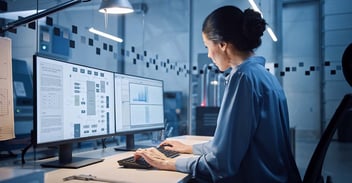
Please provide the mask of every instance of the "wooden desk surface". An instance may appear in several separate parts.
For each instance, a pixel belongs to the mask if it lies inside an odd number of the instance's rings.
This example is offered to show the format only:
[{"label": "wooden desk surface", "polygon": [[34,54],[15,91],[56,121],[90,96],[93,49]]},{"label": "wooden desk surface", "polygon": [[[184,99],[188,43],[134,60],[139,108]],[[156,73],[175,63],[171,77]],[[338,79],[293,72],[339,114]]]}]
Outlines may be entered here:
[{"label": "wooden desk surface", "polygon": [[[125,152],[114,155],[105,158],[103,162],[91,165],[77,169],[58,169],[45,173],[45,182],[49,183],[56,182],[54,183],[65,182],[69,183],[80,182],[88,182],[81,180],[76,180],[64,181],[63,179],[70,176],[83,174],[86,175],[91,175],[96,177],[99,179],[104,179],[111,182],[119,182],[124,183],[141,182],[162,183],[183,182],[183,180],[188,178],[188,174],[178,172],[170,171],[166,171],[153,169],[149,170],[141,169],[133,169],[123,168],[119,167],[117,161],[119,160],[133,155],[133,152]],[[172,137],[171,139],[179,140],[183,142],[188,144],[192,144],[204,142],[210,139],[210,137],[188,136]],[[183,154],[177,158],[187,157],[193,155],[185,155]]]},{"label": "wooden desk surface", "polygon": [[77,169],[59,169],[49,172],[45,174],[45,182],[51,183],[54,182],[87,182],[85,181],[73,180],[67,181],[63,181],[63,178],[68,177],[74,175],[80,175],[80,174],[96,176],[98,178],[109,180],[112,182],[118,182],[120,181],[125,183],[130,182],[151,182],[156,183],[175,182],[180,181],[188,175],[186,174],[177,172],[169,171],[154,170],[136,169],[132,169],[122,168],[118,166],[117,160],[133,155],[133,152],[126,152],[119,154],[115,155],[105,158],[103,162],[91,165]]}]

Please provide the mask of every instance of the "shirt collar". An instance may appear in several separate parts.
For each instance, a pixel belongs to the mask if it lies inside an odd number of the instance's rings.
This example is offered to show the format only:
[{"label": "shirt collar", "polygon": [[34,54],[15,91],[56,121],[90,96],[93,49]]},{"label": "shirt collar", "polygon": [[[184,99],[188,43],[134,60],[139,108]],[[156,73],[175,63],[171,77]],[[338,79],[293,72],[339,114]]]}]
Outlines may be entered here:
[{"label": "shirt collar", "polygon": [[252,63],[256,63],[261,65],[264,66],[265,66],[265,58],[261,56],[252,56],[248,58],[247,58],[244,62],[237,66],[237,70],[238,69],[244,65]]},{"label": "shirt collar", "polygon": [[255,63],[259,64],[263,66],[265,66],[265,58],[261,56],[252,56],[248,58],[242,63],[241,64],[234,67],[232,67],[231,71],[225,78],[225,84],[227,84],[234,73],[238,70],[244,65],[251,63]]}]

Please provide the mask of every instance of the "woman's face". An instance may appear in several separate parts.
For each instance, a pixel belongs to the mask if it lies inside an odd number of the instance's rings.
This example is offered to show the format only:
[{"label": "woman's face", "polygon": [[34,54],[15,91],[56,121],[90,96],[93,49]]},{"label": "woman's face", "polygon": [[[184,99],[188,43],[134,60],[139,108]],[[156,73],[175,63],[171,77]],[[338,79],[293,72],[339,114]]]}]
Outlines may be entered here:
[{"label": "woman's face", "polygon": [[229,57],[225,54],[226,48],[225,43],[214,43],[211,39],[210,41],[204,33],[202,33],[203,43],[204,41],[205,46],[208,50],[208,56],[218,68],[220,71],[224,71],[228,69],[231,66],[230,63]]}]

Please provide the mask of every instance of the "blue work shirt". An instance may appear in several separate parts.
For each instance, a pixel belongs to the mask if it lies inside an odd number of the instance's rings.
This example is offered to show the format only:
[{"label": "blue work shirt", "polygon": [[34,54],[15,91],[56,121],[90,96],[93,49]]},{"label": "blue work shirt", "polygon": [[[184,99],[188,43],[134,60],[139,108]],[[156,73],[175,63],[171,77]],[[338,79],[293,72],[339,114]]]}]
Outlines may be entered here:
[{"label": "blue work shirt", "polygon": [[213,139],[206,143],[193,145],[193,153],[200,155],[189,158],[180,158],[176,160],[176,170],[192,174],[196,178],[201,178],[207,182],[261,183],[292,182],[302,182],[291,150],[289,135],[289,118],[286,98],[283,90],[276,77],[266,70],[264,66],[266,60],[262,57],[252,56],[232,70],[229,76],[217,120],[217,126]]}]

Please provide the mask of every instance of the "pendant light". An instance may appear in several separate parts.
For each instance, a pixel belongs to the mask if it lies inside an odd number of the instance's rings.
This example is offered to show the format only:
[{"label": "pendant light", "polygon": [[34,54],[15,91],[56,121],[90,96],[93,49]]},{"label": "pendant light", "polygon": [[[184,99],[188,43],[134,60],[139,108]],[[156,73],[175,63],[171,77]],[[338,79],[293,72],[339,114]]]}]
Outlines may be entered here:
[{"label": "pendant light", "polygon": [[134,11],[132,6],[130,2],[127,0],[102,0],[99,10],[99,12],[107,14],[124,14],[131,13]]}]

